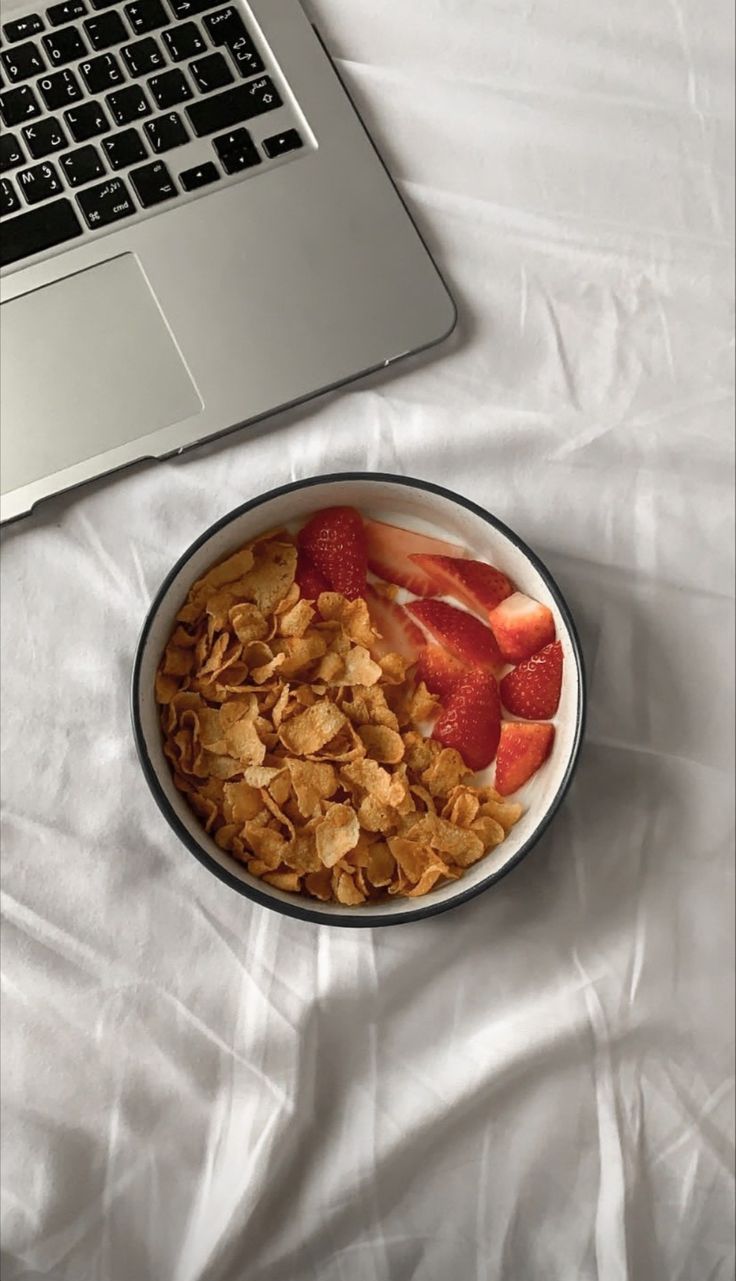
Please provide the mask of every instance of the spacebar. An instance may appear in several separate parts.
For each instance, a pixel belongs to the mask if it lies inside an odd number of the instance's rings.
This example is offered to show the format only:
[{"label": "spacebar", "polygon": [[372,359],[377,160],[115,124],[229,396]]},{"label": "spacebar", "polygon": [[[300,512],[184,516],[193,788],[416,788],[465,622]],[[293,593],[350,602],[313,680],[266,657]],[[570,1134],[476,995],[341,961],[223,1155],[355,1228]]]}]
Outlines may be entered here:
[{"label": "spacebar", "polygon": [[0,266],[6,266],[32,254],[51,248],[77,236],[82,233],[82,227],[69,200],[61,199],[39,206],[15,217],[3,221],[0,236]]}]

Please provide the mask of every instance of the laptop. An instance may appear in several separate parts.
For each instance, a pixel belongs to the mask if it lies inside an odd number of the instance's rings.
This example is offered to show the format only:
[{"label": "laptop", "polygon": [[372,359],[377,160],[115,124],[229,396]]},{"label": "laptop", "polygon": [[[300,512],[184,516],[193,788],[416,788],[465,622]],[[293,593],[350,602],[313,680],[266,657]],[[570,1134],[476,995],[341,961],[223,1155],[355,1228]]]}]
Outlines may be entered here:
[{"label": "laptop", "polygon": [[25,514],[41,499],[141,459],[165,457],[436,343],[453,330],[454,303],[333,67],[321,38],[296,0],[75,0],[29,5],[28,0],[3,0],[0,57],[0,473],[3,522]]}]

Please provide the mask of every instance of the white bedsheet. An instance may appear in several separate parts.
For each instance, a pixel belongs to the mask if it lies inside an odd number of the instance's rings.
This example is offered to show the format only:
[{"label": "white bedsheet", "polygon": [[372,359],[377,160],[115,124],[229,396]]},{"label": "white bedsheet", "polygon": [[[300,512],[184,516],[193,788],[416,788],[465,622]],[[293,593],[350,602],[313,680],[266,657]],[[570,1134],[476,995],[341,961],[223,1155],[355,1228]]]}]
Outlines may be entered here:
[{"label": "white bedsheet", "polygon": [[[3,560],[3,1281],[733,1281],[733,913],[731,757],[732,635],[732,22],[728,0],[349,0],[312,0],[311,9],[460,302],[460,329],[438,353],[176,461],[143,467],[54,502],[6,533]],[[252,494],[290,479],[340,468],[397,470],[448,484],[495,511],[543,554],[576,611],[588,659],[591,708],[587,744],[575,787],[548,836],[511,876],[465,908],[422,924],[369,933],[312,928],[254,907],[204,871],[168,831],[141,779],[130,734],[127,691],[136,637],[151,596],[174,559],[206,525]]]}]

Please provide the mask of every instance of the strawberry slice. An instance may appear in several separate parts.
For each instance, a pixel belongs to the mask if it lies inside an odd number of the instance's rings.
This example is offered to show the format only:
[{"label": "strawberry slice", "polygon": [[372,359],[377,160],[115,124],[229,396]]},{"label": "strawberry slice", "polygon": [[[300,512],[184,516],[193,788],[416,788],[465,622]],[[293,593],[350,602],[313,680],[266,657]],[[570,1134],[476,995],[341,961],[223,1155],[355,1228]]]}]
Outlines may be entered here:
[{"label": "strawberry slice", "polygon": [[489,621],[502,655],[508,662],[519,663],[530,657],[555,639],[555,625],[553,616],[548,607],[519,592],[515,592],[489,613]]},{"label": "strawberry slice", "polygon": [[506,675],[500,683],[502,700],[506,708],[514,715],[529,720],[546,720],[555,715],[559,705],[562,681],[563,655],[561,643],[557,641],[545,647]]},{"label": "strawberry slice", "polygon": [[423,568],[409,559],[415,554],[432,554],[447,557],[462,556],[465,549],[461,546],[383,522],[365,519],[368,563],[369,567],[378,577],[403,587],[420,597],[437,595],[437,586]]},{"label": "strawberry slice", "polygon": [[441,555],[412,554],[410,559],[426,572],[440,593],[452,595],[471,609],[485,616],[515,590],[510,580],[500,571],[486,563],[461,557],[449,557]]},{"label": "strawberry slice", "polygon": [[461,678],[466,674],[468,669],[444,649],[435,645],[428,645],[423,648],[419,657],[416,676],[419,681],[424,681],[430,692],[439,696],[443,702],[450,697]]},{"label": "strawberry slice", "polygon": [[497,751],[501,729],[499,692],[495,678],[487,671],[471,670],[460,680],[435,725],[432,737],[447,747],[456,748],[470,769],[477,772],[490,765]]},{"label": "strawberry slice", "polygon": [[493,670],[504,663],[492,631],[472,614],[437,600],[412,601],[407,607],[410,613],[461,663]]},{"label": "strawberry slice", "polygon": [[508,796],[522,787],[547,759],[551,751],[555,735],[555,728],[552,724],[535,722],[504,722],[501,727],[495,775],[495,788],[503,796]]},{"label": "strawberry slice", "polygon": [[367,566],[365,533],[361,516],[356,510],[350,507],[333,507],[315,513],[301,530],[298,536],[298,544],[327,581],[330,587],[351,600],[365,594]]},{"label": "strawberry slice", "polygon": [[366,589],[366,598],[372,623],[382,638],[374,647],[375,652],[380,656],[390,652],[401,654],[415,662],[425,642],[423,634],[413,621],[403,606],[381,595],[368,585]]},{"label": "strawberry slice", "polygon": [[321,593],[330,590],[330,586],[325,578],[316,567],[304,548],[299,548],[295,579],[300,589],[302,598],[315,601]]}]

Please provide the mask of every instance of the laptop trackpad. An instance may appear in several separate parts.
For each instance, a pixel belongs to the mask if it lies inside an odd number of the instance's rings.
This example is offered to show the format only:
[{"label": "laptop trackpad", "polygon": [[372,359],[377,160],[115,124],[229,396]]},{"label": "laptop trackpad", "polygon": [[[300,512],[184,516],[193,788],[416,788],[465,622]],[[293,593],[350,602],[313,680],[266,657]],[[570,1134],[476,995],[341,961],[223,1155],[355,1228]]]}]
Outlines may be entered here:
[{"label": "laptop trackpad", "polygon": [[143,271],[134,255],[126,254],[2,304],[0,308],[0,422],[2,426],[2,491],[7,492],[198,414],[203,404]]}]

